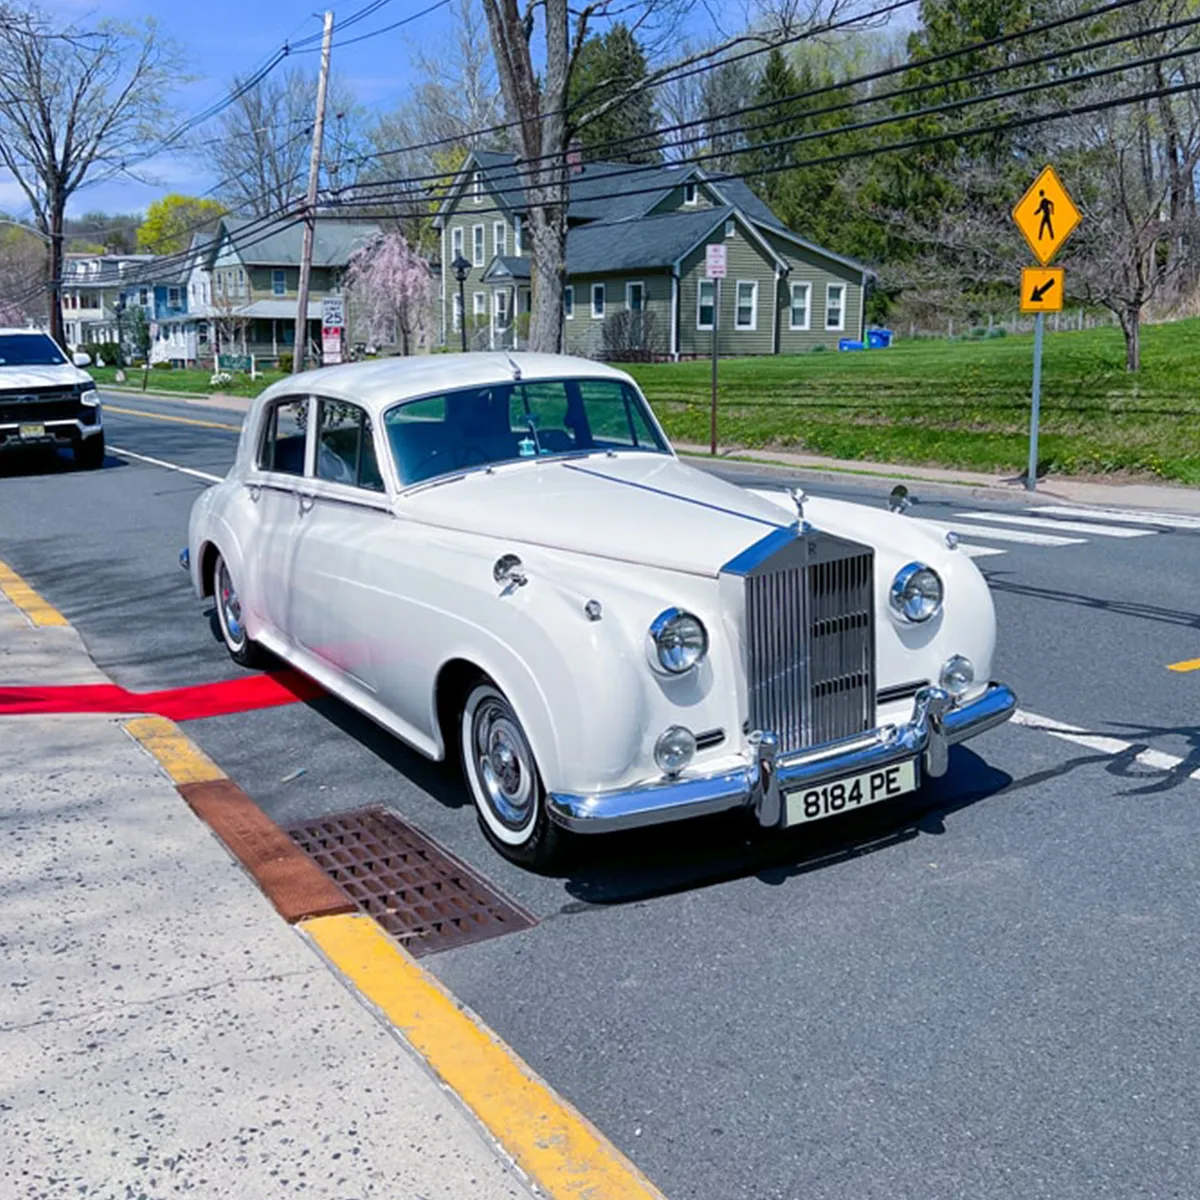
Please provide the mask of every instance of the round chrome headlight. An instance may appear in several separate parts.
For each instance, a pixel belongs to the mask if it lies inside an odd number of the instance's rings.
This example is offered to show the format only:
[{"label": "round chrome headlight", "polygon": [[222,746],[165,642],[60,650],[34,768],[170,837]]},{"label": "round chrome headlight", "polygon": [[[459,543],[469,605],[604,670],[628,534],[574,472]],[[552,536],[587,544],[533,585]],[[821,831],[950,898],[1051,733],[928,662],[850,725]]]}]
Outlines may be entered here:
[{"label": "round chrome headlight", "polygon": [[941,578],[934,569],[918,562],[911,562],[900,569],[893,580],[890,591],[890,602],[893,610],[907,621],[919,623],[929,620],[941,610],[944,594]]},{"label": "round chrome headlight", "polygon": [[939,684],[956,699],[961,698],[971,686],[975,678],[974,666],[970,659],[961,655],[954,655],[943,664],[939,677]]},{"label": "round chrome headlight", "polygon": [[708,635],[705,627],[697,616],[672,607],[660,613],[651,624],[648,633],[648,655],[652,667],[667,674],[679,675],[687,672],[700,662],[708,652]]},{"label": "round chrome headlight", "polygon": [[655,761],[664,774],[672,777],[677,775],[689,765],[696,751],[696,738],[690,730],[681,726],[670,726],[660,735],[655,744],[654,751]]}]

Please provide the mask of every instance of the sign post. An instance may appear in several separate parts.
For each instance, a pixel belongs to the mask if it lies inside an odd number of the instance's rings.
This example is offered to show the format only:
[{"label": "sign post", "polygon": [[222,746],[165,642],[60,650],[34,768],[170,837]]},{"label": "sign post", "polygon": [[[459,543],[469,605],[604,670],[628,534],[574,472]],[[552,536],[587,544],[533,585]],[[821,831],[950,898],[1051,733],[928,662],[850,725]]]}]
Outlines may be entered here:
[{"label": "sign post", "polygon": [[718,343],[721,281],[727,274],[727,246],[723,243],[709,244],[706,248],[706,279],[711,281],[713,286],[712,357],[710,432],[710,455],[715,456],[717,452],[717,406],[718,384]]},{"label": "sign post", "polygon": [[1041,376],[1045,313],[1062,311],[1065,278],[1063,269],[1047,266],[1080,222],[1081,216],[1054,169],[1048,165],[1042,171],[1012,211],[1012,217],[1042,267],[1022,269],[1020,311],[1036,313],[1029,454],[1026,483],[1027,490],[1036,490],[1038,437],[1040,420]]}]

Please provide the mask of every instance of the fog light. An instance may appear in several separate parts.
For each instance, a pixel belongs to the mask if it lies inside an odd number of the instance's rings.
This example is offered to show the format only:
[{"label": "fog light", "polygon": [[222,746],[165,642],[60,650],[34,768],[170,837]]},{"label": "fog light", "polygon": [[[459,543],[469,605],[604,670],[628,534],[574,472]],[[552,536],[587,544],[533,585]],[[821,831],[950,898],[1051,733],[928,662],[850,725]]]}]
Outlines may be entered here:
[{"label": "fog light", "polygon": [[694,734],[687,728],[679,726],[671,726],[660,735],[655,744],[654,755],[658,767],[668,776],[672,777],[677,775],[689,765],[696,751],[696,742]]},{"label": "fog light", "polygon": [[940,685],[956,699],[961,698],[975,680],[974,666],[969,658],[955,654],[942,665],[939,678]]}]

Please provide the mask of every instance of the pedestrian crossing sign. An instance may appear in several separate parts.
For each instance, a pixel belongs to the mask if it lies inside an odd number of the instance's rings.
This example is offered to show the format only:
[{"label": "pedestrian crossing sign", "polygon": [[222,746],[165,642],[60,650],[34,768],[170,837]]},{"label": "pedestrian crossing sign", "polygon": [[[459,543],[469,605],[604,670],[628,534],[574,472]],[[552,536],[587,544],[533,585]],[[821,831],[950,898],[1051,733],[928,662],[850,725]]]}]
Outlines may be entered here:
[{"label": "pedestrian crossing sign", "polygon": [[1012,211],[1013,220],[1021,231],[1038,261],[1044,266],[1050,262],[1081,220],[1080,214],[1052,166],[1047,165]]}]

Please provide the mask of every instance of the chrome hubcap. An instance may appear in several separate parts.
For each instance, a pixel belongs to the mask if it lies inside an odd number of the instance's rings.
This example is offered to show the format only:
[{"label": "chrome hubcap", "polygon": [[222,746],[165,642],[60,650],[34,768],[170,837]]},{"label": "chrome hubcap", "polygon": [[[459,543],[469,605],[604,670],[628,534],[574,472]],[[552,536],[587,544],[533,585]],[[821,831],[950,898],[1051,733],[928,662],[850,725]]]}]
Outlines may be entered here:
[{"label": "chrome hubcap", "polygon": [[241,605],[224,561],[222,561],[219,568],[217,585],[218,601],[227,633],[233,642],[240,644],[244,637],[244,632],[241,621]]},{"label": "chrome hubcap", "polygon": [[534,805],[534,772],[531,753],[514,715],[505,703],[490,698],[480,704],[473,716],[473,738],[477,771],[489,806],[501,822],[510,828],[521,829],[527,824]]}]

